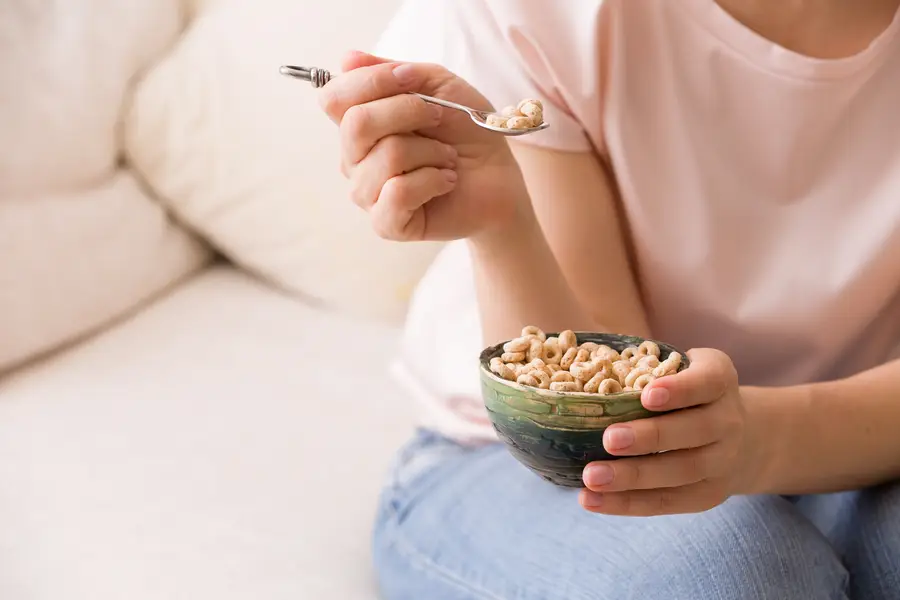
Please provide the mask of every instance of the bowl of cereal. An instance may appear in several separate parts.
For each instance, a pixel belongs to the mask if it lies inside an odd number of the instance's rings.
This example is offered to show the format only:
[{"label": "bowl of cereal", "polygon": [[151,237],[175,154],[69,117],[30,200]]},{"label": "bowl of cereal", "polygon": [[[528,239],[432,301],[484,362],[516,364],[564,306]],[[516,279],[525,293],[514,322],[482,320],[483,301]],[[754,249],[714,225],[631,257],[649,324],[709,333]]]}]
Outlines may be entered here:
[{"label": "bowl of cereal", "polygon": [[650,417],[657,414],[644,408],[640,401],[641,390],[653,380],[677,373],[689,366],[689,361],[682,351],[662,342],[638,337],[606,333],[564,331],[558,334],[546,334],[536,327],[525,327],[520,337],[486,348],[480,355],[480,376],[483,400],[494,429],[516,459],[545,480],[564,487],[583,487],[582,470],[591,461],[617,459],[603,448],[603,432],[612,424]]}]

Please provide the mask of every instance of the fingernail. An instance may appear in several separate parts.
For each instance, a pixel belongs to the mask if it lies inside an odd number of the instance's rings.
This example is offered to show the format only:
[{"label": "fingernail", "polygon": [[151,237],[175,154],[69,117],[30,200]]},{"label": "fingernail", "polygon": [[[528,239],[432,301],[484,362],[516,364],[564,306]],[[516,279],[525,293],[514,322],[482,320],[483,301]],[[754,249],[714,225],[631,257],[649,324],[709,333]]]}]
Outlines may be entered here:
[{"label": "fingernail", "polygon": [[393,69],[393,74],[399,83],[404,86],[410,85],[416,81],[416,67],[412,64],[404,63],[397,66]]},{"label": "fingernail", "polygon": [[589,487],[598,487],[610,484],[614,478],[614,471],[610,466],[601,464],[602,465],[589,465],[585,470],[583,476],[585,484]]},{"label": "fingernail", "polygon": [[643,400],[644,407],[652,408],[659,408],[666,404],[669,400],[670,395],[667,389],[663,388],[651,388]]},{"label": "fingernail", "polygon": [[635,436],[633,430],[629,427],[616,427],[605,430],[604,439],[604,445],[607,450],[622,450],[627,448],[633,444],[635,440]]},{"label": "fingernail", "polygon": [[447,169],[442,170],[442,171],[446,179],[449,183],[455,183],[458,179],[458,175],[456,171]]},{"label": "fingernail", "polygon": [[436,105],[432,104],[428,104],[430,112],[432,113],[433,120],[437,121],[441,120],[443,114],[443,110],[441,106]]},{"label": "fingernail", "polygon": [[583,506],[593,508],[599,508],[602,504],[603,495],[590,492],[585,492],[583,496]]}]

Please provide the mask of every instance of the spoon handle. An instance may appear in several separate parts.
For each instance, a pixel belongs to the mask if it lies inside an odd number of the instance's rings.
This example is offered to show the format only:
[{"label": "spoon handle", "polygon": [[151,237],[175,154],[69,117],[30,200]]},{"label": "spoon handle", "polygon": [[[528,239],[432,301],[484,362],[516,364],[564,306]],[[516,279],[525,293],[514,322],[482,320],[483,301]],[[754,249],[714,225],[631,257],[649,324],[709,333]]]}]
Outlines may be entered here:
[{"label": "spoon handle", "polygon": [[480,112],[465,106],[449,101],[421,94],[413,92],[409,92],[416,96],[429,103],[438,105],[443,107],[460,111],[469,114],[471,117],[475,112]]},{"label": "spoon handle", "polygon": [[[284,75],[296,78],[305,81],[310,82],[314,88],[319,88],[324,86],[334,77],[329,71],[312,67],[304,67],[285,65],[280,68],[280,72]],[[468,107],[452,102],[413,92],[409,92],[427,102],[447,108],[457,110],[472,115],[477,111]]]}]

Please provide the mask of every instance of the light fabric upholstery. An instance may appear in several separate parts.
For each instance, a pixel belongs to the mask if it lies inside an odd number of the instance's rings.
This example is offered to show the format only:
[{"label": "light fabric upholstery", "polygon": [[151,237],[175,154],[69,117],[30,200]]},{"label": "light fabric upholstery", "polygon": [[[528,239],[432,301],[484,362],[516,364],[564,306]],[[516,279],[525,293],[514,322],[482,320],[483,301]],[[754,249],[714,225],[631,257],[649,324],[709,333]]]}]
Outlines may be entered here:
[{"label": "light fabric upholstery", "polygon": [[[14,600],[151,600],[200,599],[376,600],[369,553],[371,520],[389,459],[411,432],[414,407],[387,374],[387,363],[396,353],[408,296],[439,246],[393,244],[375,238],[364,214],[351,205],[338,168],[337,129],[319,111],[313,89],[278,75],[279,64],[298,61],[337,69],[344,49],[370,47],[399,0],[296,2],[292,0],[12,0],[0,2],[0,598]],[[216,249],[244,268],[210,264]]]},{"label": "light fabric upholstery", "polygon": [[0,372],[106,325],[205,264],[209,254],[204,246],[174,223],[121,162],[119,118],[134,78],[167,51],[177,39],[184,20],[178,0],[80,0],[52,3],[35,0],[10,0],[0,3]]},{"label": "light fabric upholstery", "polygon": [[377,494],[392,453],[411,432],[407,400],[398,396],[383,363],[397,347],[397,330],[315,310],[229,268],[220,267],[192,280],[149,309],[90,342],[0,381],[0,598],[12,600],[164,600],[214,598],[218,600],[375,600],[370,562],[369,533]]}]

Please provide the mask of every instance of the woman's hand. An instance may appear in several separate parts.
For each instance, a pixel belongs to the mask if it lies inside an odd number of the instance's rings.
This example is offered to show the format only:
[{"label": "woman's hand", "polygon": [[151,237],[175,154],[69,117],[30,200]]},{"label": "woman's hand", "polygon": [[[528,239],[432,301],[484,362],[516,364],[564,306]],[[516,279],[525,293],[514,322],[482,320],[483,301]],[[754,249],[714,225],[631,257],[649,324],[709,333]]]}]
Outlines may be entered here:
[{"label": "woman's hand", "polygon": [[524,185],[520,171],[503,136],[480,129],[463,113],[429,104],[407,92],[418,92],[482,109],[491,109],[490,103],[471,86],[442,67],[428,64],[390,62],[367,54],[352,53],[344,61],[344,73],[330,81],[321,91],[321,105],[330,118],[341,127],[341,171],[352,183],[351,199],[370,214],[373,227],[381,237],[394,240],[450,240],[473,236],[512,220],[523,197]]},{"label": "woman's hand", "polygon": [[587,489],[581,492],[580,503],[588,511],[612,515],[639,516],[700,512],[716,507],[734,494],[748,493],[760,470],[757,434],[748,419],[734,366],[728,356],[716,350],[700,349],[688,352],[691,366],[678,374],[655,380],[642,393],[642,404],[651,411],[683,410],[650,418],[609,426],[604,435],[604,447],[611,454],[630,458],[590,463],[584,470],[583,478]]}]

